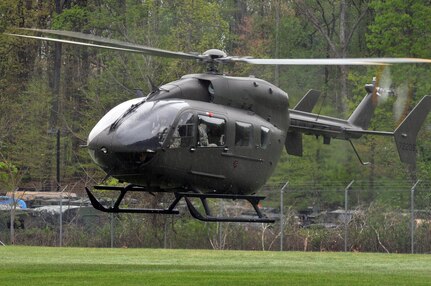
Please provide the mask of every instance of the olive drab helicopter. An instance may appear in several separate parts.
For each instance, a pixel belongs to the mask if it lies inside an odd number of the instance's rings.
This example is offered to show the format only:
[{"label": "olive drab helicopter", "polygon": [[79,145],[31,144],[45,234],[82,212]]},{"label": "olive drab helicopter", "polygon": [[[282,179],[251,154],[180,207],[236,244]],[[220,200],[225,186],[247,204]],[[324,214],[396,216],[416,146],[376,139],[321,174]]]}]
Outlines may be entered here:
[{"label": "olive drab helicopter", "polygon": [[[425,96],[403,121],[394,132],[367,131],[379,94],[379,89],[374,82],[365,86],[366,95],[347,120],[311,113],[319,96],[319,91],[310,90],[295,107],[290,108],[288,94],[268,81],[252,77],[234,77],[218,73],[218,65],[238,62],[250,64],[277,65],[383,65],[397,63],[431,63],[430,59],[400,58],[283,59],[263,59],[229,56],[223,51],[212,49],[200,54],[167,51],[77,32],[35,29],[19,29],[25,33],[14,32],[8,34],[14,36],[157,56],[178,58],[198,61],[207,65],[207,73],[185,75],[180,79],[153,89],[147,96],[128,100],[111,109],[96,125],[89,134],[87,145],[92,158],[109,176],[130,184],[124,187],[98,185],[93,188],[120,192],[113,206],[104,206],[88,187],[87,192],[93,206],[100,211],[115,213],[139,213],[178,214],[177,205],[183,197],[192,216],[202,221],[241,222],[274,222],[260,211],[259,202],[265,197],[254,195],[266,182],[274,170],[284,148],[289,155],[301,156],[303,151],[302,135],[323,136],[323,144],[329,144],[332,138],[350,141],[365,134],[393,136],[402,162],[414,165],[416,161],[416,136],[431,107],[431,96]],[[155,208],[125,208],[122,203],[127,192],[173,193],[172,202],[167,207]],[[236,200],[248,202],[256,212],[251,216],[214,216],[206,199]],[[196,207],[196,202],[200,202],[203,207]]]}]

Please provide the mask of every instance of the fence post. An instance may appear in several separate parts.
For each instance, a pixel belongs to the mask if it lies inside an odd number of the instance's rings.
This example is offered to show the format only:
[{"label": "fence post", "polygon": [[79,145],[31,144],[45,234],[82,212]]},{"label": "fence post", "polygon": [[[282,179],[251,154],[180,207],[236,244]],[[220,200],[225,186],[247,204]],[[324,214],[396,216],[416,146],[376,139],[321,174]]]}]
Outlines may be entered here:
[{"label": "fence post", "polygon": [[[224,249],[223,236],[223,224],[222,222],[218,222],[219,230],[218,228],[219,234],[218,232],[219,238],[219,250],[220,250]],[[224,205],[223,200],[220,200],[219,205],[219,214],[221,218],[223,215],[223,211]],[[223,249],[222,247],[223,244]]]},{"label": "fence post", "polygon": [[63,191],[61,191],[60,194],[60,204],[59,221],[59,247],[62,247],[63,235],[63,207],[62,203],[63,199]]},{"label": "fence post", "polygon": [[411,253],[414,254],[414,239],[415,225],[414,206],[414,196],[416,187],[420,181],[418,179],[411,189],[410,193],[411,207],[411,222],[410,226],[411,248]]},{"label": "fence post", "polygon": [[67,189],[68,185],[66,185],[60,192],[60,201],[59,210],[60,208],[59,215],[59,247],[62,247],[63,245],[63,195],[65,190]]},{"label": "fence post", "polygon": [[354,182],[354,180],[352,180],[345,189],[345,203],[344,222],[344,252],[347,252],[348,236],[348,220],[347,216],[348,206],[348,192],[351,188],[351,187]]},{"label": "fence post", "polygon": [[[114,248],[114,213],[110,213],[110,247],[113,248]],[[113,200],[112,199],[111,204],[112,208],[114,204]]]},{"label": "fence post", "polygon": [[167,231],[168,221],[167,223],[168,217],[166,216],[163,218],[165,219],[164,224],[164,237],[163,248],[166,249],[167,247]]},{"label": "fence post", "polygon": [[283,251],[283,244],[284,226],[284,211],[283,213],[284,207],[284,190],[288,185],[289,182],[287,181],[283,186],[280,191],[280,251]]}]

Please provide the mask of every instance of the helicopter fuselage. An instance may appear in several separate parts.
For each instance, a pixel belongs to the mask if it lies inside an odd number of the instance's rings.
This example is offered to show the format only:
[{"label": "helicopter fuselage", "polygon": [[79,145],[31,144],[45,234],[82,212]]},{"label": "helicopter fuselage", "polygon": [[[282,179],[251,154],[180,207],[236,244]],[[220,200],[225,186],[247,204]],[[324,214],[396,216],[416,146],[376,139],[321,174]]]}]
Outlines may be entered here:
[{"label": "helicopter fuselage", "polygon": [[287,94],[268,82],[254,78],[238,78],[212,74],[186,75],[179,80],[163,86],[146,97],[129,100],[115,107],[102,118],[89,135],[88,146],[95,162],[110,175],[122,181],[142,186],[169,189],[193,187],[203,192],[209,192],[233,194],[252,194],[261,188],[274,170],[283,149],[289,123],[288,100]]}]

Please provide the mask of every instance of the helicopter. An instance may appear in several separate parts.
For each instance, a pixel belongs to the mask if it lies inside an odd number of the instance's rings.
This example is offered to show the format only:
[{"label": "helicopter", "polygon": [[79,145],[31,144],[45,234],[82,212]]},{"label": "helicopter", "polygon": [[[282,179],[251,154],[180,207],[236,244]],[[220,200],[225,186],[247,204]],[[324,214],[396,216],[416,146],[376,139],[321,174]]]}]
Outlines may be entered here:
[{"label": "helicopter", "polygon": [[[223,50],[211,49],[201,54],[169,51],[78,32],[22,28],[18,30],[44,35],[40,36],[20,33],[6,33],[13,36],[156,56],[193,60],[207,65],[207,73],[185,75],[177,80],[158,87],[154,85],[148,95],[122,102],[104,115],[91,131],[86,145],[94,162],[110,176],[130,184],[126,186],[92,186],[96,190],[108,190],[118,192],[118,199],[110,206],[105,206],[87,186],[86,193],[95,209],[111,213],[133,213],[178,214],[177,204],[184,198],[190,214],[197,219],[210,222],[247,222],[270,223],[275,221],[263,214],[258,204],[265,197],[256,195],[272,174],[284,149],[289,155],[302,156],[303,150],[302,135],[322,136],[324,144],[329,144],[333,138],[349,141],[360,162],[365,165],[351,141],[365,135],[393,136],[401,161],[410,165],[416,165],[416,137],[431,108],[431,96],[424,96],[416,106],[393,132],[368,130],[381,91],[375,82],[365,85],[366,95],[347,120],[318,114],[312,112],[320,94],[317,90],[309,90],[295,107],[290,108],[288,94],[278,87],[264,80],[253,77],[237,77],[225,75],[218,71],[218,65],[240,62],[250,64],[273,65],[385,65],[397,63],[431,63],[430,59],[406,58],[351,58],[329,59],[259,59],[247,57],[228,56]],[[174,197],[168,207],[154,208],[126,208],[121,205],[127,192],[162,193],[172,193]],[[208,199],[247,201],[256,212],[251,216],[214,216],[208,204]],[[195,207],[196,200],[201,202],[202,208]]]}]

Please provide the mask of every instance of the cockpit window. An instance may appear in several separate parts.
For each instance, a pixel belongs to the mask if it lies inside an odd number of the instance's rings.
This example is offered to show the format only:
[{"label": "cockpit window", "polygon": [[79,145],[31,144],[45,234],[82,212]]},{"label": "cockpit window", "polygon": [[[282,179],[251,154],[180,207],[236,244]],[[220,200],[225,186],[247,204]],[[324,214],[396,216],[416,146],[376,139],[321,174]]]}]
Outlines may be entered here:
[{"label": "cockpit window", "polygon": [[252,140],[252,125],[249,123],[240,122],[236,122],[235,127],[236,132],[235,135],[235,145],[238,146],[251,146]]},{"label": "cockpit window", "polygon": [[112,109],[106,114],[104,116],[96,125],[90,133],[89,136],[88,141],[92,141],[97,134],[98,134],[108,127],[119,118],[132,106],[139,103],[144,99],[141,98],[137,98],[122,103],[118,105]]},{"label": "cockpit window", "polygon": [[194,144],[195,132],[195,115],[191,112],[186,112],[181,115],[179,119],[178,123],[171,138],[169,148],[173,148],[188,147],[192,146]]},{"label": "cockpit window", "polygon": [[224,119],[209,116],[199,115],[198,118],[198,146],[203,147],[217,147],[225,145],[225,129],[226,123]]},{"label": "cockpit window", "polygon": [[166,139],[168,134],[172,127],[175,118],[182,109],[188,106],[187,103],[180,101],[161,101],[153,102],[146,102],[138,108],[136,112],[133,113],[119,125],[116,131],[117,138],[124,146],[137,147],[138,149],[145,148],[160,148]]}]

